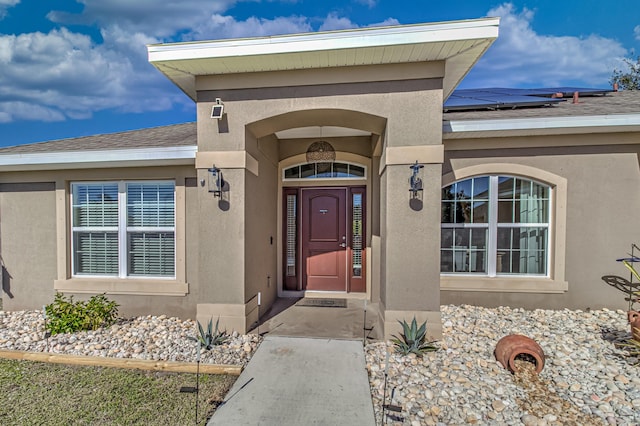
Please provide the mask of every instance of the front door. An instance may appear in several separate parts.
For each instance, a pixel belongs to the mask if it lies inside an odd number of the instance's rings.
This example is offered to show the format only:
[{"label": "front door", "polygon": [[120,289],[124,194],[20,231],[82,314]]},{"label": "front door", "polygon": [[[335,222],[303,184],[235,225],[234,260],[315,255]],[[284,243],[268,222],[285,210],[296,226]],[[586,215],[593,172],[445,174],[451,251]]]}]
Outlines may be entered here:
[{"label": "front door", "polygon": [[346,188],[327,189],[302,189],[302,230],[301,235],[303,267],[303,280],[305,284],[305,290],[336,291],[347,291],[346,267],[347,259],[347,238],[346,227],[347,205]]},{"label": "front door", "polygon": [[366,292],[365,267],[365,196],[366,188],[362,186],[347,187],[283,188],[283,289],[291,291],[323,291]]}]

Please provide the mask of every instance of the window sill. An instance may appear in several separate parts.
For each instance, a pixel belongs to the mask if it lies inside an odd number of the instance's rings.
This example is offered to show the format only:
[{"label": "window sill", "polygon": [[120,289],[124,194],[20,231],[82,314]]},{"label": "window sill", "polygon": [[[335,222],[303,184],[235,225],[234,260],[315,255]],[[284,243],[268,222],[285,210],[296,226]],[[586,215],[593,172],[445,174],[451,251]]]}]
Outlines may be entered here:
[{"label": "window sill", "polygon": [[440,286],[441,290],[446,291],[469,291],[492,292],[529,293],[563,293],[569,290],[567,281],[559,281],[548,278],[520,277],[491,277],[457,276],[447,276],[441,275]]},{"label": "window sill", "polygon": [[89,278],[72,278],[64,280],[54,280],[54,289],[59,292],[82,293],[97,294],[95,293],[117,294],[140,295],[175,296],[184,296],[188,294],[188,283],[171,280],[145,279]]}]

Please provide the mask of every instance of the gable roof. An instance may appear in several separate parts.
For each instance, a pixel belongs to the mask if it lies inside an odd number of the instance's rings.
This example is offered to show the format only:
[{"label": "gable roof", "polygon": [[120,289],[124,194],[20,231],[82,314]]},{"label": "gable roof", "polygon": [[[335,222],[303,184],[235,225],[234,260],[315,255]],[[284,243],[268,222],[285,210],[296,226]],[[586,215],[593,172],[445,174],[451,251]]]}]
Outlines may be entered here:
[{"label": "gable roof", "polygon": [[498,35],[499,17],[468,20],[368,28],[250,38],[147,45],[149,62],[153,65],[192,99],[196,100],[196,76],[308,69],[315,69],[361,65],[396,64],[413,62],[444,61],[446,71],[443,83],[444,98],[448,96],[495,40]]}]

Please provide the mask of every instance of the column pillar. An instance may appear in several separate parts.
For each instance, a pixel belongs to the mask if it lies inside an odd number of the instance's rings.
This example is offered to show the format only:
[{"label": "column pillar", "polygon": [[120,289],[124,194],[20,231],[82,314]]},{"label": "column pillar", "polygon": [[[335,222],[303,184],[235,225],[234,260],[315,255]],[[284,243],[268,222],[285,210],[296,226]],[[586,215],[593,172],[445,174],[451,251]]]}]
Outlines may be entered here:
[{"label": "column pillar", "polygon": [[[426,321],[429,339],[439,339],[442,335],[440,311],[440,211],[441,174],[444,153],[443,144],[405,147],[386,147],[381,176],[381,208],[382,246],[381,261],[382,265],[381,280],[381,318],[386,338],[401,331],[398,321],[410,321],[415,317],[419,323]],[[423,181],[423,189],[414,200],[409,190],[409,179],[412,173],[410,166],[417,161],[425,166],[420,170],[420,177]]]}]

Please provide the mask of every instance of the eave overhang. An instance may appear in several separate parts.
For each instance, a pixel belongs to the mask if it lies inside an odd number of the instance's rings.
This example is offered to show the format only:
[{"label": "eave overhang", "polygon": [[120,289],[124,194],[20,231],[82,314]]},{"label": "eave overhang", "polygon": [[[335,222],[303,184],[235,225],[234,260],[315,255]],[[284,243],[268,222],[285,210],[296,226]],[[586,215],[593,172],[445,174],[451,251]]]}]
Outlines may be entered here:
[{"label": "eave overhang", "polygon": [[147,148],[111,150],[76,151],[66,151],[39,153],[1,154],[0,159],[0,172],[21,171],[58,170],[96,168],[137,167],[165,166],[176,165],[194,165],[197,146],[180,146],[149,149]]},{"label": "eave overhang", "polygon": [[610,114],[608,115],[549,117],[544,117],[513,119],[469,120],[444,120],[443,125],[443,139],[499,138],[504,137],[555,135],[597,133],[632,132],[640,131],[640,114]]},{"label": "eave overhang", "polygon": [[445,100],[498,36],[499,17],[482,19],[337,31],[274,36],[268,37],[147,45],[149,61],[192,99],[196,99],[196,77],[201,76],[339,67],[433,61],[445,61],[444,94]]}]

